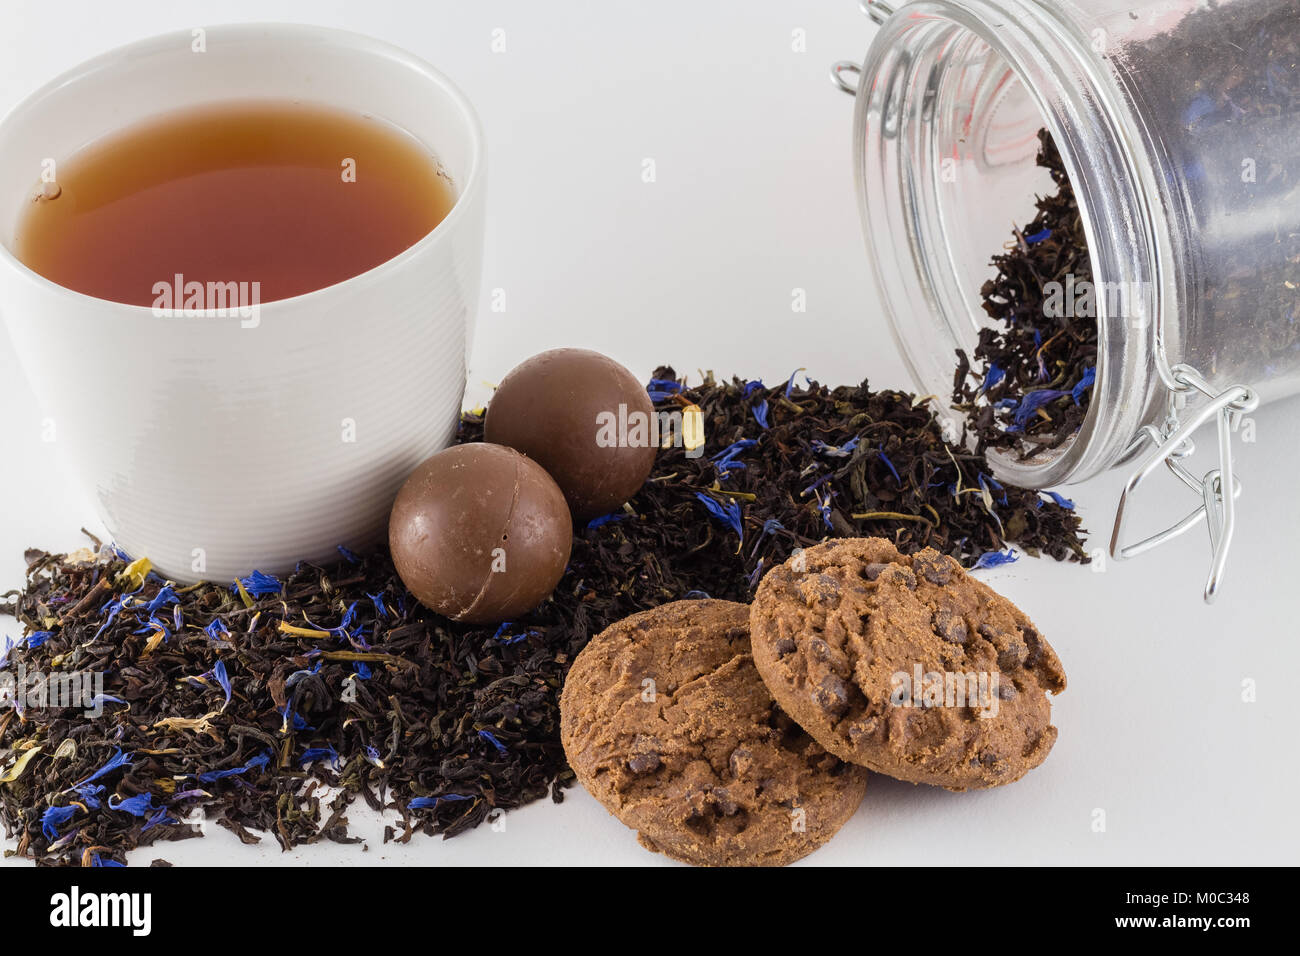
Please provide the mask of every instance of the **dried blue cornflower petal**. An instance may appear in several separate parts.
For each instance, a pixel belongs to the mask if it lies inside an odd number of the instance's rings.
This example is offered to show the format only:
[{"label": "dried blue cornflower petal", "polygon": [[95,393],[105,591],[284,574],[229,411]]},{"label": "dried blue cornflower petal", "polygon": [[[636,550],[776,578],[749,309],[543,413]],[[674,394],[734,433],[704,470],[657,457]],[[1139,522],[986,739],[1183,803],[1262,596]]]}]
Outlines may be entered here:
[{"label": "dried blue cornflower petal", "polygon": [[169,585],[164,584],[155,597],[144,605],[145,610],[152,616],[164,607],[173,604],[179,604],[180,599]]},{"label": "dried blue cornflower petal", "polygon": [[1040,243],[1048,239],[1052,236],[1052,230],[1049,228],[1045,228],[1040,231],[1024,237],[1026,244],[1033,245]]},{"label": "dried blue cornflower petal", "polygon": [[[246,577],[240,578],[239,582],[251,597],[258,597],[281,594],[282,586],[278,579],[260,571],[255,570]],[[230,590],[237,593],[238,587],[232,583]]]},{"label": "dried blue cornflower petal", "polygon": [[793,390],[795,378],[800,371],[807,371],[802,367],[793,371],[788,380],[785,388],[784,395],[787,399],[791,396]]},{"label": "dried blue cornflower petal", "polygon": [[385,765],[377,749],[372,745],[365,746],[365,756],[368,762],[380,769],[384,769]]},{"label": "dried blue cornflower petal", "polygon": [[58,828],[72,818],[81,808],[74,806],[50,806],[41,815],[42,831],[47,840],[53,841],[59,838]]},{"label": "dried blue cornflower petal", "polygon": [[223,690],[225,699],[225,706],[230,703],[232,695],[232,687],[224,661],[218,659],[209,673],[210,676],[216,680]]},{"label": "dried blue cornflower petal", "polygon": [[833,530],[834,527],[831,515],[832,511],[831,505],[832,505],[833,492],[829,492],[823,497],[818,494],[818,509],[827,528]]},{"label": "dried blue cornflower petal", "polygon": [[711,496],[702,492],[696,492],[695,496],[715,518],[725,524],[737,533],[743,541],[743,526],[741,509],[739,503],[733,500],[724,504]]},{"label": "dried blue cornflower petal", "polygon": [[127,865],[108,857],[104,857],[97,853],[91,855],[90,867],[95,868],[123,868]]},{"label": "dried blue cornflower petal", "polygon": [[1011,548],[1004,551],[987,552],[981,555],[972,566],[972,570],[988,568],[994,568],[1013,563],[1018,560],[1019,555]]},{"label": "dried blue cornflower petal", "polygon": [[159,825],[179,823],[179,821],[169,816],[165,808],[159,808],[154,814],[141,828],[141,832],[145,832]]},{"label": "dried blue cornflower petal", "polygon": [[331,631],[341,636],[345,636],[351,633],[356,625],[356,610],[358,602],[354,601],[347,608],[340,623],[337,627],[331,629]]},{"label": "dried blue cornflower petal", "polygon": [[[759,402],[755,403],[751,409],[755,419],[762,428],[766,429],[770,427],[768,423],[768,404],[766,398],[762,398]],[[742,397],[747,398],[752,394],[766,388],[761,380],[751,380],[746,383],[743,389]]]},{"label": "dried blue cornflower petal", "polygon": [[820,440],[813,440],[811,446],[815,453],[834,458],[846,458],[850,456],[860,443],[860,437],[856,436],[840,446],[831,445]]},{"label": "dried blue cornflower petal", "polygon": [[169,640],[171,632],[167,624],[151,616],[142,627],[134,631],[133,634],[162,633],[164,640]]},{"label": "dried blue cornflower petal", "polygon": [[494,634],[493,639],[504,645],[512,645],[527,639],[530,636],[536,636],[541,632],[531,629],[523,632],[517,635],[508,634],[508,629],[512,626],[510,622],[503,622]]},{"label": "dried blue cornflower petal", "polygon": [[72,847],[76,842],[81,832],[81,827],[75,826],[70,829],[57,840],[48,844],[47,849],[47,853],[57,853],[62,850]]},{"label": "dried blue cornflower petal", "polygon": [[331,744],[324,747],[307,748],[299,759],[300,765],[305,766],[318,761],[328,762],[333,767],[337,767],[340,758],[338,753]]},{"label": "dried blue cornflower petal", "polygon": [[101,805],[100,796],[104,791],[104,786],[97,784],[85,784],[72,788],[77,794],[83,804],[90,810],[95,810],[100,809]]},{"label": "dried blue cornflower petal", "polygon": [[41,646],[52,637],[54,636],[54,632],[50,631],[36,631],[26,637],[26,646],[31,649],[35,649]]},{"label": "dried blue cornflower petal", "polygon": [[208,791],[200,789],[189,789],[174,794],[169,802],[176,803],[186,799],[205,798],[211,798],[212,795]]},{"label": "dried blue cornflower petal", "polygon": [[133,753],[125,753],[118,747],[110,759],[92,774],[81,781],[75,786],[80,787],[90,783],[114,771],[131,765]]},{"label": "dried blue cornflower petal", "polygon": [[142,817],[152,815],[162,808],[153,803],[153,794],[148,791],[126,799],[122,799],[111,796],[108,801],[108,808],[115,811],[125,812],[137,817]]},{"label": "dried blue cornflower petal", "polygon": [[203,629],[210,639],[215,640],[220,640],[228,637],[230,632],[222,619],[216,618],[207,625]]},{"label": "dried blue cornflower petal", "polygon": [[1057,493],[1052,491],[1040,491],[1040,493],[1048,496],[1059,506],[1067,510],[1075,510],[1075,504],[1072,500],[1068,499]]},{"label": "dried blue cornflower petal", "polygon": [[785,530],[780,521],[774,518],[768,518],[764,523],[759,533],[756,537],[753,550],[751,553],[751,561],[757,553],[759,548],[766,537],[779,531]]},{"label": "dried blue cornflower petal", "polygon": [[998,502],[1004,506],[1008,506],[1009,502],[1007,493],[1003,485],[991,476],[981,472],[978,475],[978,480],[982,490],[987,492],[990,487],[1002,493]]},{"label": "dried blue cornflower petal", "polygon": [[597,517],[591,520],[586,525],[587,529],[593,529],[598,528],[606,524],[622,520],[631,516],[624,512],[620,511]]},{"label": "dried blue cornflower petal", "polygon": [[470,800],[474,799],[472,795],[456,794],[446,794],[435,797],[417,797],[408,802],[408,807],[412,809],[431,809],[436,808],[441,802],[452,802]]},{"label": "dried blue cornflower petal", "polygon": [[671,379],[660,379],[652,378],[647,387],[647,391],[652,402],[661,402],[683,391],[683,384]]},{"label": "dried blue cornflower petal", "polygon": [[105,603],[100,609],[101,615],[107,612],[107,616],[95,634],[94,639],[98,638],[114,621],[122,610],[130,604],[133,597],[141,589],[137,589],[137,591],[120,595]]},{"label": "dried blue cornflower petal", "polygon": [[1085,372],[1079,383],[1074,386],[1070,393],[1075,404],[1079,406],[1082,396],[1086,390],[1094,385],[1096,377],[1096,371],[1095,367],[1088,367]]},{"label": "dried blue cornflower petal", "polygon": [[388,617],[388,612],[383,599],[384,595],[383,590],[374,594],[368,594],[366,595],[372,602],[379,617],[385,619]]},{"label": "dried blue cornflower petal", "polygon": [[834,476],[829,474],[824,476],[816,482],[801,491],[801,496],[806,497],[814,492],[824,484],[830,481]]},{"label": "dried blue cornflower petal", "polygon": [[887,467],[899,485],[902,485],[901,476],[892,462],[884,452],[882,443],[877,449],[879,458]]},{"label": "dried blue cornflower petal", "polygon": [[291,726],[293,730],[303,730],[307,728],[306,720],[293,710],[291,705],[287,703],[283,708],[276,708],[276,712],[282,717],[282,722],[281,733],[287,733]]},{"label": "dried blue cornflower petal", "polygon": [[313,664],[310,669],[300,669],[293,672],[285,679],[285,686],[287,689],[293,687],[307,677],[313,676],[319,673],[323,665],[324,661],[320,656],[319,650],[314,650],[307,655],[315,659]]},{"label": "dried blue cornflower petal", "polygon": [[336,547],[340,555],[347,561],[352,564],[359,564],[361,560],[360,556],[344,546],[340,545]]},{"label": "dried blue cornflower petal", "polygon": [[719,464],[719,466],[730,463],[743,451],[749,448],[755,447],[759,442],[754,439],[742,439],[733,443],[715,455],[711,456],[710,460]]},{"label": "dried blue cornflower petal", "polygon": [[372,674],[370,667],[363,661],[353,661],[353,668],[354,672],[361,680],[367,680],[371,678]]},{"label": "dried blue cornflower petal", "polygon": [[1004,380],[1006,376],[1006,371],[993,362],[989,364],[982,386],[982,389],[986,392],[993,388]]},{"label": "dried blue cornflower petal", "polygon": [[1022,428],[1028,423],[1030,418],[1042,407],[1070,393],[1063,391],[1051,389],[1041,389],[1026,393],[1021,400],[1013,416],[1014,424]]},{"label": "dried blue cornflower petal", "polygon": [[244,766],[217,771],[212,771],[196,775],[201,783],[208,783],[234,776],[243,774],[250,771],[264,768],[268,765],[270,758],[269,750],[250,759]]},{"label": "dried blue cornflower petal", "polygon": [[479,737],[489,742],[498,752],[504,754],[508,752],[506,746],[489,731],[485,729],[477,732]]}]

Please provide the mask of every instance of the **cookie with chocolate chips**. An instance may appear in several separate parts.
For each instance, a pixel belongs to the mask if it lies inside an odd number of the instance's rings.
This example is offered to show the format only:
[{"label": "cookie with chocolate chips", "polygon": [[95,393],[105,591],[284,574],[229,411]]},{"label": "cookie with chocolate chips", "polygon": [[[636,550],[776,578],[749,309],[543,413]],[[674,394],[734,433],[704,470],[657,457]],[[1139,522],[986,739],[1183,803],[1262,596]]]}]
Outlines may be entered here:
[{"label": "cookie with chocolate chips", "polygon": [[827,750],[845,760],[905,781],[938,785],[954,791],[992,787],[1015,781],[1044,760],[1057,737],[1048,696],[1065,689],[1065,675],[1056,654],[1020,609],[965,572],[956,561],[929,548],[907,557],[885,539],[840,539],[804,550],[764,577],[753,602],[750,622],[755,665],[778,704]]},{"label": "cookie with chocolate chips", "polygon": [[688,863],[713,866],[782,865],[801,858],[827,841],[852,815],[864,796],[867,772],[826,752],[776,706],[753,664],[750,650],[748,606],[720,600],[678,601],[623,619],[594,638],[575,659],[561,696],[561,736],[566,755],[580,783],[617,818],[636,831],[643,846]]}]

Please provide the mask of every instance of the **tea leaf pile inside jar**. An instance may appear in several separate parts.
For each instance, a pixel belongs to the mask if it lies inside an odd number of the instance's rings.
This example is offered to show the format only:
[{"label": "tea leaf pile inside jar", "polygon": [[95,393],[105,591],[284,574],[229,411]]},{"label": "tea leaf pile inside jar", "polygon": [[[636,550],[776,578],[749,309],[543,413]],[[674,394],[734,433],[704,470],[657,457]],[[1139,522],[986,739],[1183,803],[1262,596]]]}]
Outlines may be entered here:
[{"label": "tea leaf pile inside jar", "polygon": [[[1168,361],[1190,364],[1207,382],[1224,387],[1241,382],[1272,396],[1294,392],[1300,380],[1300,153],[1300,11],[1293,0],[1241,0],[1230,4],[1198,4],[1167,29],[1151,32],[1135,12],[1131,37],[1118,39],[1104,56],[1140,110],[1156,147],[1161,204],[1179,236],[1187,299],[1178,305]],[[1105,276],[1092,276],[1078,203],[1055,146],[1043,130],[1039,163],[1050,171],[1058,191],[1037,200],[1037,215],[992,262],[998,273],[981,290],[984,308],[993,322],[981,332],[972,356],[959,352],[953,392],[954,405],[965,412],[979,450],[1001,449],[1025,459],[1060,447],[1077,433],[1087,414],[1097,371],[1098,317],[1113,291]]]},{"label": "tea leaf pile inside jar", "polygon": [[1058,190],[1037,200],[1037,215],[1024,230],[1016,229],[1007,251],[992,258],[998,274],[981,288],[984,309],[994,324],[981,329],[973,359],[959,350],[953,393],[954,407],[968,413],[970,428],[981,452],[991,448],[1013,450],[1024,458],[1061,446],[1077,432],[1087,413],[1096,374],[1098,331],[1093,312],[1092,272],[1078,203],[1057,148],[1045,129],[1039,133],[1038,164],[1049,171]]}]

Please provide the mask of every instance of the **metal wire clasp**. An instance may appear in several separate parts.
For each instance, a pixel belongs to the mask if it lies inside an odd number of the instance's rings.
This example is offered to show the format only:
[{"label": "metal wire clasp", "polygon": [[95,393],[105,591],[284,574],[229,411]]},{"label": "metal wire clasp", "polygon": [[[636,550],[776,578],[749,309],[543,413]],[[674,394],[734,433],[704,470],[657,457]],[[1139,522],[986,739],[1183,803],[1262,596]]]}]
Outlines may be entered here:
[{"label": "metal wire clasp", "polygon": [[[856,95],[858,88],[857,84],[861,78],[861,67],[856,61],[840,60],[832,64],[830,72],[831,81],[838,89],[850,95]],[[859,10],[879,26],[895,12],[895,4],[878,0],[859,0]],[[846,78],[850,75],[854,77],[853,82]]]},{"label": "metal wire clasp", "polygon": [[[1168,369],[1170,392],[1164,426],[1146,425],[1139,433],[1129,451],[1134,451],[1148,442],[1157,446],[1129,478],[1119,500],[1110,545],[1110,554],[1116,561],[1134,557],[1178,537],[1205,519],[1209,532],[1213,559],[1203,592],[1206,603],[1213,603],[1222,578],[1235,524],[1235,499],[1241,494],[1241,483],[1232,470],[1232,434],[1243,416],[1258,407],[1258,396],[1247,386],[1235,385],[1216,393],[1199,373],[1188,365],[1176,365]],[[1177,523],[1134,544],[1122,544],[1128,502],[1133,493],[1162,463],[1201,499],[1198,507]],[[1181,462],[1195,452],[1192,433],[1216,416],[1219,464],[1198,480]],[[1183,422],[1178,414],[1185,409],[1187,397],[1195,390],[1208,400]]]}]

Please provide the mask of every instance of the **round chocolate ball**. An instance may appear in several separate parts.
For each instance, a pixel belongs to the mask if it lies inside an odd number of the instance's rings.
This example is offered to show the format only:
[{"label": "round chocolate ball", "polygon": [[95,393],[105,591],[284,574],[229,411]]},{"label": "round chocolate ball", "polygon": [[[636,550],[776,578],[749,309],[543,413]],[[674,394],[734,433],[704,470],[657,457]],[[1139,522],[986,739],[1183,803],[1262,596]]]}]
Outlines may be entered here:
[{"label": "round chocolate ball", "polygon": [[466,443],[441,451],[415,469],[398,493],[390,518],[389,541],[396,570],[409,591],[427,608],[456,620],[477,623],[499,623],[533,610],[551,594],[566,568],[572,541],[572,525],[567,504],[558,486],[540,465],[511,448],[487,443]]},{"label": "round chocolate ball", "polygon": [[656,452],[653,427],[655,411],[644,386],[624,367],[603,354],[589,350],[565,348],[540,353],[519,365],[502,380],[489,403],[484,429],[485,440],[517,449],[541,465],[560,487],[578,523],[613,512],[639,490],[651,472]]}]

